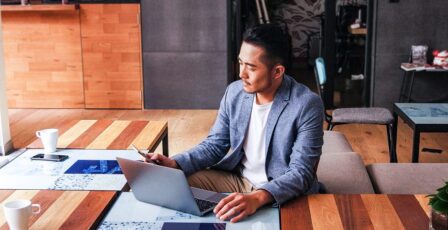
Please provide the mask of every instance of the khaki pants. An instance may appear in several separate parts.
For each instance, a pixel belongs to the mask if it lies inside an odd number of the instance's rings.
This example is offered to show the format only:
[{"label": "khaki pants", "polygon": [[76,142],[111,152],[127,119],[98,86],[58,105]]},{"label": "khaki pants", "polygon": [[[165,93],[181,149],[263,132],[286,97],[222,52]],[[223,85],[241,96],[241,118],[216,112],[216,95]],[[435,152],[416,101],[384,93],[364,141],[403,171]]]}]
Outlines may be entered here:
[{"label": "khaki pants", "polygon": [[202,170],[188,177],[188,182],[190,186],[198,188],[218,192],[232,192],[247,193],[256,189],[246,178],[233,174],[229,172],[217,170]]}]

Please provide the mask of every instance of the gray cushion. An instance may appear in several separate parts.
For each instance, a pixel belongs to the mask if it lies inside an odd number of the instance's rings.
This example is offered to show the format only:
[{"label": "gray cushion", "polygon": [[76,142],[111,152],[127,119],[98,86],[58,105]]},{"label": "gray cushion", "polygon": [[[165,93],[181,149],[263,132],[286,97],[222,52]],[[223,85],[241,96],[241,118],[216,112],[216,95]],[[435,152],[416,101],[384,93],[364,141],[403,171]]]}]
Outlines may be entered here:
[{"label": "gray cushion", "polygon": [[335,109],[332,114],[332,123],[348,123],[369,124],[389,124],[393,122],[393,117],[391,113],[388,109],[384,108],[374,107],[368,108],[345,108]]},{"label": "gray cushion", "polygon": [[378,193],[391,194],[430,194],[435,193],[436,189],[444,185],[444,181],[448,181],[448,163],[379,163],[366,166],[376,192]]},{"label": "gray cushion", "polygon": [[323,183],[328,193],[335,194],[369,194],[374,193],[374,191],[361,157],[357,153],[351,152],[345,152],[347,153],[329,154],[324,154],[321,156],[317,171],[317,177],[320,182]]},{"label": "gray cushion", "polygon": [[331,153],[350,152],[354,152],[351,146],[344,135],[340,132],[334,131],[324,131],[324,137],[323,135],[324,143],[322,147],[322,154]]}]

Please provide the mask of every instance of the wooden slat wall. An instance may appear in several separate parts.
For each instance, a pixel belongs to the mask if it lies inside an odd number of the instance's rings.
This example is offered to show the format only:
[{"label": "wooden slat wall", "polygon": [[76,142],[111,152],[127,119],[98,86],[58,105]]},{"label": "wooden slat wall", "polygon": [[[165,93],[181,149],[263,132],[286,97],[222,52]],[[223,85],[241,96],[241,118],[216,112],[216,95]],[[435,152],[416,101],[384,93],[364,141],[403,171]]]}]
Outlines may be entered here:
[{"label": "wooden slat wall", "polygon": [[2,22],[5,66],[6,74],[8,103],[10,108],[84,108],[80,30],[79,25],[79,13],[76,9],[72,11],[44,12],[2,12]]},{"label": "wooden slat wall", "polygon": [[1,6],[1,10],[2,12],[11,11],[17,12],[26,11],[46,11],[44,12],[53,11],[71,11],[76,10],[77,5],[73,4],[36,4],[28,5],[3,5]]},{"label": "wooden slat wall", "polygon": [[141,44],[139,18],[139,4],[87,4],[81,6],[81,30],[84,74],[85,102],[86,108],[142,108],[141,65]]}]

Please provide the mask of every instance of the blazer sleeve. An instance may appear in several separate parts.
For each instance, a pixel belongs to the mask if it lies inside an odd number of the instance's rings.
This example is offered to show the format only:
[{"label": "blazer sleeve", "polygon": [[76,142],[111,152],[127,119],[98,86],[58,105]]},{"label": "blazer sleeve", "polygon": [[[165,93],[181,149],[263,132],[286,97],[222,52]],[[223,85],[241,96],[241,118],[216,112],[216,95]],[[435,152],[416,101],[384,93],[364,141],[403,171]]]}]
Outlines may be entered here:
[{"label": "blazer sleeve", "polygon": [[320,158],[323,141],[323,118],[324,114],[323,105],[321,99],[316,96],[307,101],[301,113],[297,127],[298,131],[294,141],[290,158],[289,166],[284,174],[272,180],[259,188],[268,191],[279,205],[290,199],[306,193],[311,189],[316,180],[316,176],[314,168]]},{"label": "blazer sleeve", "polygon": [[211,166],[215,164],[223,158],[230,149],[229,121],[227,101],[228,92],[229,88],[228,87],[221,101],[220,106],[216,120],[206,139],[193,148],[185,152],[176,155],[171,159],[174,159],[187,176]]}]

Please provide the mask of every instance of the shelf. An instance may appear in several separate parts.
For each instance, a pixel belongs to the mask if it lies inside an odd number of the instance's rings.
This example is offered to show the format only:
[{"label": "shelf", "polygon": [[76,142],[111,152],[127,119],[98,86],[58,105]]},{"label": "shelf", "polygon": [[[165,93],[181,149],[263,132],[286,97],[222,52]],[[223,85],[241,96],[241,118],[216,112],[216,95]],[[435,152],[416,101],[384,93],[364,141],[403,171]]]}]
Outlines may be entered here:
[{"label": "shelf", "polygon": [[71,4],[43,4],[39,5],[2,5],[0,8],[2,12],[29,12],[48,11],[74,11],[79,9],[79,5]]}]

